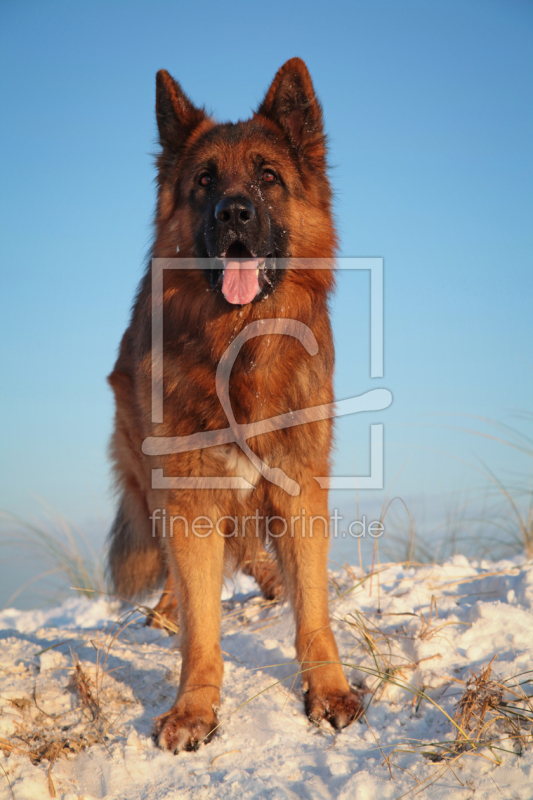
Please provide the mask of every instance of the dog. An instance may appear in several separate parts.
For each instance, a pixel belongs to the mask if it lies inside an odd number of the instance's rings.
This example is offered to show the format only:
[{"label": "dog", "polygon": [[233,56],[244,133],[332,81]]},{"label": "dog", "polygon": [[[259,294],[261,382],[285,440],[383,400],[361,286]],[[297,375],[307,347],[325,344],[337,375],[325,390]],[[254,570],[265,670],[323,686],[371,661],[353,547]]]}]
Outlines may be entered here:
[{"label": "dog", "polygon": [[[216,732],[223,668],[220,645],[221,591],[225,570],[240,568],[255,577],[266,597],[274,599],[285,591],[295,615],[297,656],[301,665],[306,712],[315,725],[326,719],[336,728],[344,728],[362,713],[361,693],[347,684],[328,617],[328,493],[314,478],[329,475],[333,420],[309,415],[298,425],[290,415],[333,403],[334,348],[327,303],[334,288],[334,261],[337,245],[322,112],[305,62],[295,57],[281,66],[256,113],[246,122],[218,124],[203,109],[195,106],[167,71],[157,72],[156,109],[160,148],[157,158],[157,201],[152,259],[140,286],[110,381],[117,404],[111,451],[120,503],[110,535],[108,569],[116,595],[131,599],[164,585],[163,595],[151,618],[152,624],[165,617],[179,619],[182,663],[178,694],[172,709],[155,720],[154,739],[167,751],[194,750]],[[153,357],[153,282],[156,263],[168,266],[161,273],[162,353]],[[153,385],[162,393],[162,417],[153,420]],[[298,259],[321,259],[322,269],[306,268],[311,262]],[[198,446],[197,434],[206,437],[207,446]],[[225,359],[225,377],[219,370]]]}]

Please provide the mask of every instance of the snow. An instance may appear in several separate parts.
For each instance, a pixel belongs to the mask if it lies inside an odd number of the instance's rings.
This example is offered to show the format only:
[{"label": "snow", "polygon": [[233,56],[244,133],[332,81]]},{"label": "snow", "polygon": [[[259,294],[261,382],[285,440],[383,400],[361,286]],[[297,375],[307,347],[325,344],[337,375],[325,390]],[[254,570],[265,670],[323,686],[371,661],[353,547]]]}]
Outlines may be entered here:
[{"label": "snow", "polygon": [[[224,591],[222,643],[226,665],[218,736],[197,752],[174,756],[156,749],[150,736],[153,717],[171,708],[179,675],[180,657],[174,640],[160,631],[146,628],[140,615],[128,616],[102,599],[71,598],[57,608],[22,612],[13,608],[0,612],[0,740],[14,742],[21,725],[28,727],[37,703],[48,727],[59,729],[79,705],[79,697],[67,689],[76,656],[92,680],[103,712],[110,722],[105,740],[54,762],[50,771],[57,796],[63,800],[221,798],[393,800],[421,795],[432,800],[510,798],[529,800],[533,797],[533,747],[518,754],[481,748],[458,755],[453,762],[434,762],[423,755],[437,750],[433,743],[455,738],[451,718],[472,669],[476,674],[494,658],[492,678],[503,681],[533,668],[533,564],[517,559],[497,562],[471,561],[458,555],[442,566],[407,567],[395,564],[380,565],[362,582],[358,568],[332,574],[331,614],[341,656],[350,680],[376,690],[375,661],[356,623],[364,623],[380,667],[403,667],[393,678],[400,685],[382,685],[374,695],[369,693],[365,718],[340,732],[312,726],[304,716],[301,689],[294,660],[292,617],[288,605],[267,605],[260,599],[252,579],[240,577]],[[0,750],[0,800],[41,800],[50,796],[47,759],[33,765],[26,755]],[[424,691],[428,699],[419,699],[405,688],[406,684]],[[526,674],[505,684],[511,686],[532,676]],[[501,746],[512,752],[514,744],[508,740]]]}]

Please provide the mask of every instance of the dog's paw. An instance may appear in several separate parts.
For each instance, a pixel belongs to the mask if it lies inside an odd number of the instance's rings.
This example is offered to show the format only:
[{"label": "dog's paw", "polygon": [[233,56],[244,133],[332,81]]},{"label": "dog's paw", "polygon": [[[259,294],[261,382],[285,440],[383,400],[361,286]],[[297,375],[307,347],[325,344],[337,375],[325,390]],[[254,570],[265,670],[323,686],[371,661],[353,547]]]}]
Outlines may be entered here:
[{"label": "dog's paw", "polygon": [[347,726],[360,717],[364,710],[363,698],[364,694],[362,691],[351,690],[350,692],[324,693],[307,693],[305,699],[305,707],[306,713],[311,722],[318,726],[323,720],[327,720],[335,729],[341,729]]},{"label": "dog's paw", "polygon": [[196,751],[202,743],[208,743],[215,734],[218,725],[216,716],[213,711],[205,713],[191,713],[185,710],[181,710],[178,705],[165,714],[156,718],[152,735],[153,742],[162,749],[176,754],[182,751]]},{"label": "dog's paw", "polygon": [[164,608],[160,610],[157,607],[149,611],[145,619],[145,626],[154,628],[164,630],[170,635],[175,635],[179,630],[179,620],[177,612],[177,608]]}]

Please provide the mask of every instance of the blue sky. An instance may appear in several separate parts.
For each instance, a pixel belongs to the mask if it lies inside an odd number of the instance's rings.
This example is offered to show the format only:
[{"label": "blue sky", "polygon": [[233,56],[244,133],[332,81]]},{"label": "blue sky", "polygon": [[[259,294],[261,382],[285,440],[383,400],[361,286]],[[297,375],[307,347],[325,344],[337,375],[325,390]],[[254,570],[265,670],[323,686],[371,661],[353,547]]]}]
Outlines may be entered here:
[{"label": "blue sky", "polygon": [[0,50],[3,122],[0,128],[1,188],[1,461],[0,507],[27,516],[41,514],[43,502],[83,526],[110,519],[113,505],[105,450],[112,423],[112,400],[104,378],[111,369],[150,241],[154,193],[152,155],[155,150],[154,75],[161,66],[171,71],[196,103],[203,104],[221,120],[245,118],[256,107],[281,63],[297,54],[306,61],[325,109],[342,254],[385,258],[385,377],[380,383],[368,378],[368,277],[343,273],[332,308],[337,346],[337,392],[340,399],[382,384],[394,393],[394,405],[374,418],[357,416],[339,423],[336,467],[342,475],[355,463],[368,467],[368,422],[385,423],[387,485],[403,467],[394,489],[405,498],[450,496],[480,479],[463,461],[482,459],[505,477],[531,467],[509,448],[441,426],[480,426],[475,421],[447,415],[479,415],[512,422],[514,412],[530,409],[533,395],[532,318],[533,5],[525,0],[419,0],[321,3],[287,0],[237,7],[219,3],[141,2],[3,2],[0,11]]}]

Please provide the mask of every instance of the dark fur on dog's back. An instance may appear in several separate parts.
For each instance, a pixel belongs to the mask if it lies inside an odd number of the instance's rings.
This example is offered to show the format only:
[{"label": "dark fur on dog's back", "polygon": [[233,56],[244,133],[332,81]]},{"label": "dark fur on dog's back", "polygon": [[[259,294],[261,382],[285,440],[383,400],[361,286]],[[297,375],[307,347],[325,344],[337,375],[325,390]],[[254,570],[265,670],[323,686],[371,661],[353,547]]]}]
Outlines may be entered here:
[{"label": "dark fur on dog's back", "polygon": [[[268,418],[293,410],[332,403],[333,344],[327,301],[334,284],[333,261],[336,247],[321,109],[304,62],[293,58],[279,71],[256,114],[247,122],[218,125],[192,103],[166,71],[158,72],[156,109],[162,150],[158,158],[158,191],[153,258],[203,258],[202,269],[169,269],[164,272],[163,309],[163,423],[151,423],[151,268],[144,276],[111,380],[117,405],[112,451],[121,503],[111,534],[108,567],[117,595],[135,597],[167,580],[159,609],[169,615],[179,608],[183,661],[177,704],[156,725],[157,740],[165,749],[190,749],[209,737],[215,724],[213,707],[218,704],[222,667],[219,644],[220,588],[224,563],[243,568],[256,577],[266,594],[275,597],[283,580],[296,615],[298,656],[303,664],[321,662],[320,668],[306,668],[307,710],[313,720],[327,718],[340,728],[360,712],[359,698],[350,691],[340,666],[327,615],[327,530],[306,539],[302,511],[327,520],[327,490],[320,489],[313,476],[328,476],[333,427],[330,418],[249,438],[248,445],[263,462],[282,470],[302,488],[297,498],[263,478],[235,443],[186,452],[146,457],[141,443],[149,437],[176,437],[227,428],[228,422],[215,389],[217,366],[231,342],[253,322],[272,319],[301,322],[315,335],[319,352],[312,356],[290,335],[258,336],[245,342],[233,367],[229,387],[232,408],[238,425]],[[196,538],[188,533],[188,521],[202,515],[220,520],[235,517],[245,525],[256,508],[265,516],[300,520],[289,537],[269,539],[264,521],[254,535],[231,536],[228,522],[223,525],[225,537]],[[254,491],[202,489],[152,489],[152,469],[168,476],[244,476]],[[150,516],[160,507],[187,523],[166,538],[160,524],[153,530]],[[259,264],[255,278],[243,282],[232,300],[229,285],[240,259]],[[325,259],[325,269],[298,269],[298,259]],[[251,285],[254,293],[244,301],[239,293]],[[278,563],[264,551],[268,543]]]}]

